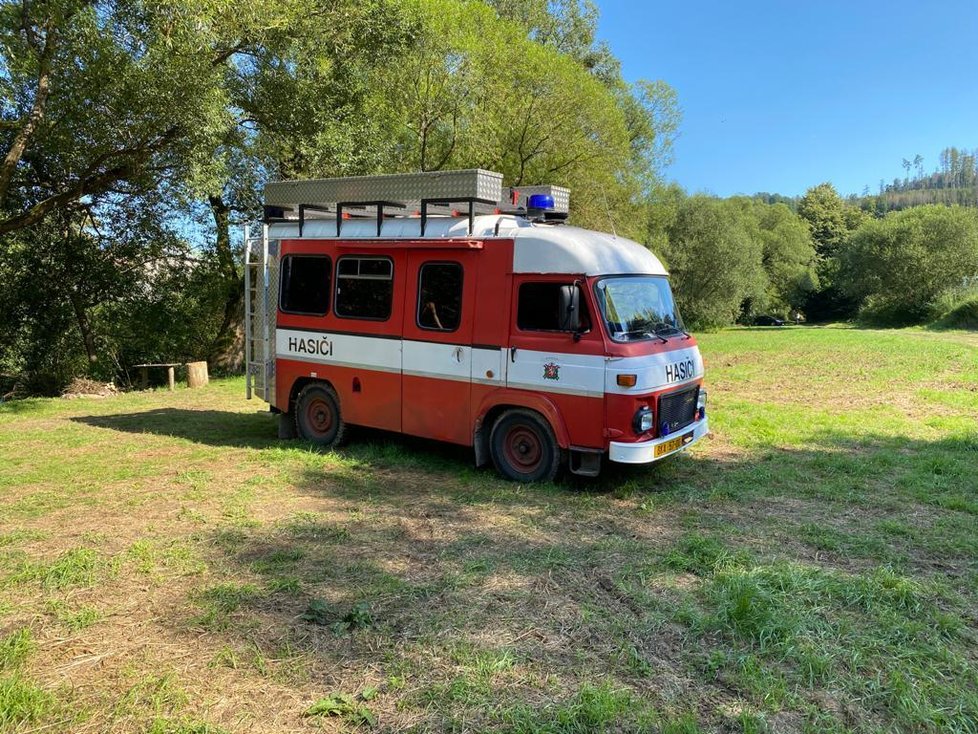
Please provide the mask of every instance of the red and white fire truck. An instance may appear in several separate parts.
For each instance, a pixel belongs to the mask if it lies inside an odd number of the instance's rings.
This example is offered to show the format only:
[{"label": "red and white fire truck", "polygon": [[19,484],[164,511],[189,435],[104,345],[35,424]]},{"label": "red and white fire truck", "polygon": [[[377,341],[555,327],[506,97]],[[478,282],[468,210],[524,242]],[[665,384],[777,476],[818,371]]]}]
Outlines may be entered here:
[{"label": "red and white fire truck", "polygon": [[569,191],[555,186],[504,188],[501,174],[476,170],[268,183],[261,235],[246,232],[246,337],[248,398],[257,393],[280,415],[280,435],[296,435],[327,447],[341,442],[347,426],[365,426],[474,447],[476,464],[493,463],[502,476],[519,481],[549,480],[565,463],[573,474],[597,475],[603,458],[633,464],[654,462],[687,448],[708,433],[702,360],[694,338],[684,330],[662,263],[646,248],[627,239],[567,225]]}]

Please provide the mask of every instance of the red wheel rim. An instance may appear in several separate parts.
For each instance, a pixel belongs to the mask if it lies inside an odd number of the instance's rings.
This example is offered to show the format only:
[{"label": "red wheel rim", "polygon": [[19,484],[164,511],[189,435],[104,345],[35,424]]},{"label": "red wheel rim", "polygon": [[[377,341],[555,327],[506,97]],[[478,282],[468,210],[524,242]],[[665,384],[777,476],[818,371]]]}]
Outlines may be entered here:
[{"label": "red wheel rim", "polygon": [[333,424],[333,420],[332,407],[327,399],[320,397],[315,397],[308,401],[306,409],[306,416],[308,425],[318,434],[325,434],[330,430]]},{"label": "red wheel rim", "polygon": [[516,425],[507,432],[504,442],[504,454],[509,464],[523,473],[531,473],[538,469],[543,462],[544,454],[542,442],[536,431],[526,425]]}]

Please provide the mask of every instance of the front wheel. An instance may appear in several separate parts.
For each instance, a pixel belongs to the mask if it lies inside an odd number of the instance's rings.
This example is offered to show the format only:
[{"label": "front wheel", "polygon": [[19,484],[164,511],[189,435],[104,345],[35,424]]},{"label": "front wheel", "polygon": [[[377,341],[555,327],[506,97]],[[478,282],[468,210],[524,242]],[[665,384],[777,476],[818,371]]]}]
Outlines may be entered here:
[{"label": "front wheel", "polygon": [[344,438],[346,427],[341,414],[337,395],[331,387],[321,384],[312,384],[303,389],[296,400],[295,411],[296,428],[300,436],[323,447],[331,447],[339,445]]},{"label": "front wheel", "polygon": [[494,424],[490,437],[490,453],[496,469],[507,479],[522,482],[549,481],[555,477],[560,467],[560,449],[549,425],[539,414],[522,410],[513,410],[502,415]]}]

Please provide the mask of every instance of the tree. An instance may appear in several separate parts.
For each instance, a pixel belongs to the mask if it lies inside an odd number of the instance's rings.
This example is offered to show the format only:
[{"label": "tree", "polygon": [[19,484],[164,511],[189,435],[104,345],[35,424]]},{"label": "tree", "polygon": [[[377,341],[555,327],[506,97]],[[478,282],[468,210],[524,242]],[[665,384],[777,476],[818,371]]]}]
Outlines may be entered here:
[{"label": "tree", "polygon": [[244,290],[239,251],[233,244],[232,230],[261,217],[261,186],[269,176],[287,178],[357,175],[386,169],[391,158],[389,107],[377,96],[378,82],[390,72],[390,61],[403,52],[412,38],[412,20],[400,8],[382,0],[325,4],[295,0],[281,11],[277,24],[255,35],[231,56],[225,77],[230,113],[207,163],[188,184],[188,198],[204,198],[213,221],[213,252],[225,294],[220,327],[205,355],[214,364],[234,368],[240,364]]},{"label": "tree", "polygon": [[680,205],[675,220],[668,228],[668,243],[662,254],[667,264],[680,309],[689,325],[698,328],[715,328],[733,323],[739,316],[745,300],[763,298],[765,289],[761,242],[749,234],[751,225],[737,203],[700,195],[687,197]]},{"label": "tree", "polygon": [[856,207],[846,204],[830,183],[822,183],[808,190],[799,203],[798,213],[809,224],[817,256],[817,272],[820,289],[812,292],[806,302],[804,310],[810,320],[849,318],[854,314],[854,305],[835,284],[839,264],[838,259],[848,240],[850,233],[868,216]]},{"label": "tree", "polygon": [[849,225],[847,221],[845,203],[830,183],[823,183],[809,189],[799,202],[798,212],[801,217],[806,220],[811,228],[812,238],[818,255],[824,260],[835,256],[845,243],[849,232]]},{"label": "tree", "polygon": [[816,267],[816,254],[809,227],[805,220],[796,215],[784,204],[755,205],[754,211],[758,224],[758,231],[762,247],[762,263],[768,282],[767,297],[768,309],[787,315],[790,311],[802,309],[810,295],[818,289],[819,282]]},{"label": "tree", "polygon": [[615,85],[620,78],[620,65],[605,42],[597,42],[598,20],[598,7],[589,0],[487,0],[489,5],[495,8],[501,18],[514,22],[524,28],[534,42],[551,48],[571,58],[588,71],[611,85]]},{"label": "tree", "polygon": [[230,6],[218,0],[207,2],[180,0],[153,6],[133,0],[54,0],[42,3],[4,4],[0,10],[0,38],[4,48],[9,92],[3,99],[0,144],[4,157],[0,173],[0,233],[11,232],[36,224],[49,214],[116,193],[148,192],[162,181],[190,175],[227,113],[226,96],[221,84],[225,63],[256,28],[275,21],[275,9],[253,0]]},{"label": "tree", "polygon": [[933,317],[933,303],[943,292],[959,287],[964,278],[978,276],[978,212],[965,208],[929,205],[888,214],[883,220],[868,220],[853,234],[851,245],[842,257],[839,282],[848,294],[859,303],[865,318],[890,323],[914,323]]},{"label": "tree", "polygon": [[571,204],[575,222],[640,236],[644,229],[642,198],[668,149],[676,126],[675,94],[662,83],[633,88],[617,87],[550,43],[533,41],[533,32],[489,7],[448,0],[428,0],[416,6],[419,27],[409,51],[387,77],[386,91],[395,124],[392,170],[425,170],[479,166],[503,172],[505,185],[552,183],[573,189]]}]

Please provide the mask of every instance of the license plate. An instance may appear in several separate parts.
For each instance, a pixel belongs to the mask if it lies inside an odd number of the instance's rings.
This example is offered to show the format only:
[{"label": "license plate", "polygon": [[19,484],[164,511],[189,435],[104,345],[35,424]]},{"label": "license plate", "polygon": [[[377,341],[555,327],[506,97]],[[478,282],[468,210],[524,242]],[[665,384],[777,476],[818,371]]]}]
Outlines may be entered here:
[{"label": "license plate", "polygon": [[656,445],[654,451],[654,456],[657,458],[677,450],[692,441],[694,432],[690,432]]}]

